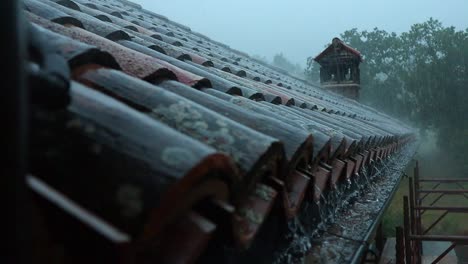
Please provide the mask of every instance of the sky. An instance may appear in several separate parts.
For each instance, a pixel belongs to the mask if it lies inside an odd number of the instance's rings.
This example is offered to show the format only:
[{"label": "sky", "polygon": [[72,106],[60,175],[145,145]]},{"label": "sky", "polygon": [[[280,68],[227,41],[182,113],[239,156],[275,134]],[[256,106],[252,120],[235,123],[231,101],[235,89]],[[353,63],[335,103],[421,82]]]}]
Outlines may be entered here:
[{"label": "sky", "polygon": [[154,12],[165,16],[213,39],[226,44],[235,49],[246,52],[251,55],[258,55],[271,60],[275,54],[282,52],[288,59],[305,67],[307,58],[318,54],[335,37],[346,30],[354,28],[361,30],[371,30],[376,27],[391,32],[400,33],[409,30],[412,24],[425,22],[431,17],[439,20],[446,26],[454,26],[460,30],[468,29],[468,0],[356,0],[352,1],[338,0],[237,0],[233,1],[213,0],[171,0],[167,1],[151,0],[131,0]]}]

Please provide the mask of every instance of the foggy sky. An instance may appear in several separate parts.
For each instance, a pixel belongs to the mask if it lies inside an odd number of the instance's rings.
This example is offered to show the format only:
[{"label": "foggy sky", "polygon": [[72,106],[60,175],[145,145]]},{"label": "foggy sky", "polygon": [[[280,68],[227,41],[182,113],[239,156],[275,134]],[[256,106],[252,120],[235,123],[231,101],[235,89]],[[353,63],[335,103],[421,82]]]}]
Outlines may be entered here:
[{"label": "foggy sky", "polygon": [[165,16],[213,39],[219,41],[248,54],[264,56],[271,60],[274,54],[281,52],[292,61],[305,66],[307,57],[317,55],[330,40],[344,31],[355,27],[361,30],[365,29],[370,30],[376,27],[382,29],[399,33],[408,30],[412,24],[426,21],[431,17],[442,21],[445,26],[454,26],[460,30],[468,28],[468,0],[357,0],[353,1],[337,0],[333,1],[325,0],[238,0],[234,1],[212,0],[171,0],[167,1],[149,0],[130,0],[142,5],[146,9]]}]

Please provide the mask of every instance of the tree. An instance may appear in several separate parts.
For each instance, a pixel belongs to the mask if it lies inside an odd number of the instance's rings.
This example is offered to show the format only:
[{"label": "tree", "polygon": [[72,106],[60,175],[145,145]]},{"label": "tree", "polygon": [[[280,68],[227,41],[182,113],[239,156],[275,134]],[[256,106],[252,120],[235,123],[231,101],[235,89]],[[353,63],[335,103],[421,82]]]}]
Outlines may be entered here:
[{"label": "tree", "polygon": [[257,60],[260,61],[264,62],[265,63],[269,64],[269,63],[268,59],[264,56],[259,55],[255,54],[251,56],[253,57],[252,58]]},{"label": "tree", "polygon": [[[341,36],[342,40],[358,50],[364,55],[364,61],[361,65],[361,98],[362,102],[404,119],[409,120],[424,130],[431,130],[436,132],[439,148],[456,161],[458,167],[465,167],[463,172],[468,172],[466,157],[468,153],[468,98],[466,94],[468,85],[468,29],[464,31],[456,31],[454,27],[444,27],[441,22],[431,18],[426,22],[413,25],[410,30],[399,35],[376,28],[371,31],[361,31],[353,29],[344,32]],[[318,71],[317,65],[309,57],[307,71],[309,78],[314,78]]]},{"label": "tree", "polygon": [[320,65],[313,60],[313,57],[309,57],[307,60],[307,68],[304,70],[304,74],[307,80],[312,82],[315,83],[319,83],[320,81]]},{"label": "tree", "polygon": [[279,53],[279,54],[274,55],[272,65],[282,69],[294,75],[298,76],[302,76],[304,72],[302,68],[299,64],[295,63],[293,63],[284,56],[283,53]]}]

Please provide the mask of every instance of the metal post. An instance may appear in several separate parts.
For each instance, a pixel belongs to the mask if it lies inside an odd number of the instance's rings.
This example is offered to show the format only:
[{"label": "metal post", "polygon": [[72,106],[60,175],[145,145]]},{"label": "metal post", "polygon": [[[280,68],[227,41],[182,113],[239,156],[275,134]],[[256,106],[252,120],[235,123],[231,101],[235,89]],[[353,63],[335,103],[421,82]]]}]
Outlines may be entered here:
[{"label": "metal post", "polygon": [[376,248],[378,249],[379,253],[380,257],[381,256],[384,248],[384,237],[383,232],[382,223],[381,221],[377,229],[376,234],[375,240],[376,242]]},{"label": "metal post", "polygon": [[404,238],[405,252],[406,264],[412,264],[412,254],[410,237],[410,233],[411,227],[410,228],[409,209],[409,204],[408,197],[404,195],[403,199],[403,203],[404,223]]},{"label": "metal post", "polygon": [[[415,203],[416,203],[414,195],[414,185],[413,178],[409,176],[409,205],[410,213],[409,211],[410,217],[411,233],[416,234],[418,230],[418,227],[420,224],[419,220],[417,216],[417,212],[415,212]],[[414,241],[416,242],[411,243],[413,252],[414,252],[414,259],[415,263],[419,263],[420,261],[420,248],[421,248],[418,241]]]},{"label": "metal post", "polygon": [[30,259],[31,234],[29,231],[30,225],[28,221],[30,219],[27,200],[27,189],[25,184],[26,162],[26,146],[27,96],[24,81],[24,63],[26,55],[26,43],[23,34],[21,18],[23,14],[20,10],[18,1],[12,0],[2,0],[0,4],[0,32],[2,32],[1,66],[2,70],[2,93],[0,105],[2,116],[2,131],[1,144],[4,154],[3,163],[0,170],[2,191],[2,195],[7,196],[2,200],[8,204],[3,207],[2,215],[6,218],[7,224],[2,225],[4,240],[7,241],[4,254],[0,254],[0,263],[34,263]]},{"label": "metal post", "polygon": [[[416,161],[416,164],[414,170],[414,184],[415,204],[417,206],[421,206],[422,202],[422,200],[420,197],[420,180],[419,161]],[[415,211],[416,223],[416,234],[421,235],[422,233],[422,224],[421,213],[420,209]],[[423,254],[423,250],[422,241],[417,241],[416,244],[418,248],[419,254],[421,257]],[[420,259],[419,262],[421,261]]]},{"label": "metal post", "polygon": [[419,161],[416,161],[416,165],[414,169],[415,188],[415,192],[416,204],[419,205],[420,205],[419,196],[420,183],[419,166]]},{"label": "metal post", "polygon": [[397,227],[396,228],[396,242],[395,246],[396,254],[396,264],[405,264],[405,253],[404,234],[403,227],[399,226]]},{"label": "metal post", "polygon": [[415,205],[414,204],[415,202],[414,197],[413,178],[411,177],[409,177],[409,185],[408,183],[409,191],[409,206],[410,212],[409,210],[410,216],[410,221],[411,227],[410,229],[412,234],[415,234],[415,220],[414,209]]}]

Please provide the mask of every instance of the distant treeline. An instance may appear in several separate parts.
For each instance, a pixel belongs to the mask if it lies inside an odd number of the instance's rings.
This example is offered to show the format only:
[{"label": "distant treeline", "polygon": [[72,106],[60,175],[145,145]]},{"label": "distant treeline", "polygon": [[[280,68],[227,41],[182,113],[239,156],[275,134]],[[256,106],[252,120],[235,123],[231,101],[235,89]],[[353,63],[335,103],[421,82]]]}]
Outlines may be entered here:
[{"label": "distant treeline", "polygon": [[[364,57],[364,61],[361,65],[361,101],[395,116],[408,121],[425,131],[434,131],[437,136],[437,145],[440,151],[454,161],[454,165],[458,167],[458,172],[464,176],[468,177],[468,29],[461,31],[457,30],[453,27],[444,27],[440,21],[431,18],[428,22],[413,25],[409,31],[401,34],[392,33],[376,28],[371,31],[348,30],[341,34],[341,39],[361,52]],[[313,80],[318,79],[319,66],[309,57],[306,72],[309,78]]]}]

